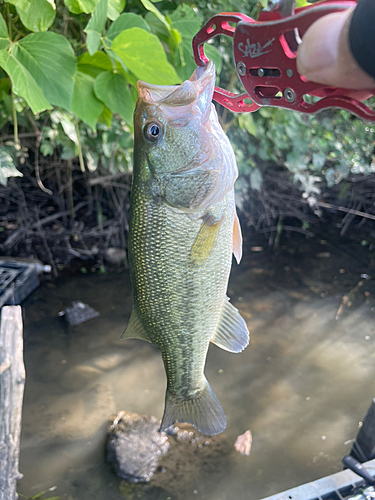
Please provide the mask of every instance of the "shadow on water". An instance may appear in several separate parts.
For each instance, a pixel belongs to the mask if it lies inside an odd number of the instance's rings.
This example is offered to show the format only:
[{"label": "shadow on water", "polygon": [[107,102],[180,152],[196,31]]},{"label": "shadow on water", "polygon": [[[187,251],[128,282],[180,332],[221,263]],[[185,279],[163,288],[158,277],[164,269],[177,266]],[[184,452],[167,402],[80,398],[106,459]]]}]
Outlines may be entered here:
[{"label": "shadow on water", "polygon": [[[119,338],[130,315],[131,297],[128,273],[86,274],[63,278],[39,288],[25,303],[25,359],[27,375],[24,405],[20,469],[25,474],[18,487],[21,493],[32,495],[53,485],[58,487],[54,493],[72,500],[138,498],[153,499],[257,499],[341,470],[341,458],[348,450],[347,441],[353,438],[374,394],[373,385],[375,374],[375,282],[368,279],[353,297],[351,309],[344,309],[339,319],[335,318],[343,296],[356,286],[364,273],[371,275],[372,260],[368,249],[342,242],[331,244],[323,240],[295,238],[277,252],[251,250],[251,243],[245,241],[245,257],[240,267],[234,269],[229,287],[229,295],[246,320],[251,331],[251,345],[240,355],[233,355],[211,345],[205,372],[227,415],[228,424],[220,454],[217,449],[196,451],[180,461],[178,470],[166,457],[163,472],[157,472],[149,485],[129,486],[117,478],[104,460],[104,444],[109,417],[120,409],[155,415],[160,418],[162,414],[166,381],[160,355],[150,344],[139,341],[121,342]],[[69,329],[56,315],[73,300],[81,300],[100,312],[100,317]],[[254,435],[250,457],[242,456],[233,449],[234,438],[249,428]]]}]

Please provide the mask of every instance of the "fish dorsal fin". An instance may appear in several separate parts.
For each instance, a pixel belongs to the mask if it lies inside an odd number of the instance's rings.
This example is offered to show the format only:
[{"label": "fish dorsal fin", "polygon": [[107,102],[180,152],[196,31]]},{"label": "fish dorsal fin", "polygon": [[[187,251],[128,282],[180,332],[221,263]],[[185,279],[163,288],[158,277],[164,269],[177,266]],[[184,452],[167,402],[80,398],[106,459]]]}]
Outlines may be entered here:
[{"label": "fish dorsal fin", "polygon": [[189,263],[194,266],[199,266],[203,265],[213,252],[218,236],[223,217],[219,220],[215,220],[210,214],[206,214],[202,219],[201,227],[191,249],[189,259]]},{"label": "fish dorsal fin", "polygon": [[121,339],[139,339],[151,342],[145,329],[141,322],[135,309],[133,307],[129,322],[124,332],[121,337]]},{"label": "fish dorsal fin", "polygon": [[239,219],[237,214],[235,210],[233,228],[233,253],[238,264],[240,263],[242,256],[242,243],[243,245],[242,234]]},{"label": "fish dorsal fin", "polygon": [[219,347],[230,352],[237,353],[245,349],[249,342],[249,333],[245,321],[241,316],[238,310],[229,302],[229,298],[227,297],[224,303],[217,329],[211,341],[212,342]]}]

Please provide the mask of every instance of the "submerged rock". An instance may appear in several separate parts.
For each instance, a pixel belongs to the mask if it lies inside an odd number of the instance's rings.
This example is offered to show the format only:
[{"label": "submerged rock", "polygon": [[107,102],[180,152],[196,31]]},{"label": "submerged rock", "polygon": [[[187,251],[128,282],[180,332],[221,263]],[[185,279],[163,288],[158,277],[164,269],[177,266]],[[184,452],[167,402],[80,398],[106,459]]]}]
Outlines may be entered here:
[{"label": "submerged rock", "polygon": [[[216,474],[223,464],[228,465],[230,456],[233,451],[233,446],[224,434],[210,437],[201,434],[189,424],[179,424],[168,429],[167,433],[158,431],[161,422],[154,417],[125,411],[117,413],[108,431],[107,454],[108,461],[113,465],[117,475],[131,483],[146,482],[143,486],[139,485],[130,485],[126,487],[130,492],[128,498],[139,498],[134,488],[140,493],[142,498],[155,500],[161,498],[186,498],[185,494],[189,491],[197,475],[205,475],[211,477]],[[181,495],[177,497],[171,491],[179,491]]]},{"label": "submerged rock", "polygon": [[107,456],[108,460],[113,466],[118,476],[131,482],[148,482],[153,475],[159,464],[160,460],[170,447],[166,433],[159,432],[160,422],[156,417],[129,412],[118,412],[109,430],[107,446]]}]

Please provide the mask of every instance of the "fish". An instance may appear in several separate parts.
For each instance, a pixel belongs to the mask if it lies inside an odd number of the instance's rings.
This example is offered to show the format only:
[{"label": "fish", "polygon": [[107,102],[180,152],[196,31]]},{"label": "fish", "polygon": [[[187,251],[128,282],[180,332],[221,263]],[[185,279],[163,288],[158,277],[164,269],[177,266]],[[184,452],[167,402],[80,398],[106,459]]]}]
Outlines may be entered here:
[{"label": "fish", "polygon": [[133,294],[133,307],[128,325],[122,338],[137,338],[150,342],[161,351],[167,378],[165,407],[160,429],[164,431],[177,422],[188,422],[205,435],[217,435],[226,428],[226,416],[203,372],[210,341],[225,350],[236,353],[241,351],[249,344],[249,333],[245,322],[226,295],[233,254],[239,263],[242,253],[242,235],[235,204],[234,183],[238,175],[234,152],[228,139],[220,125],[212,100],[215,82],[215,66],[211,60],[205,67],[197,68],[189,80],[174,86],[158,86],[139,81],[137,85],[139,95],[134,115],[134,155],[128,245],[129,268]]}]

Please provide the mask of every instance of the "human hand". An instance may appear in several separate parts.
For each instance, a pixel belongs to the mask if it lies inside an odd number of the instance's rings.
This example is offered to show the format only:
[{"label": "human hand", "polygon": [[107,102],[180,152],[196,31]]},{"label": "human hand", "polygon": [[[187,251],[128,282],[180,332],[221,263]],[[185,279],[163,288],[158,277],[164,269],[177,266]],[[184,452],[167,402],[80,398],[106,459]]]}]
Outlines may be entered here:
[{"label": "human hand", "polygon": [[[348,10],[324,16],[311,25],[304,35],[297,54],[297,71],[309,80],[337,88],[358,89],[375,89],[375,80],[362,69],[355,60],[350,50],[349,43],[349,30],[350,22],[354,9]],[[362,92],[363,96],[358,93],[354,96],[361,100],[366,99],[370,95]]]}]

